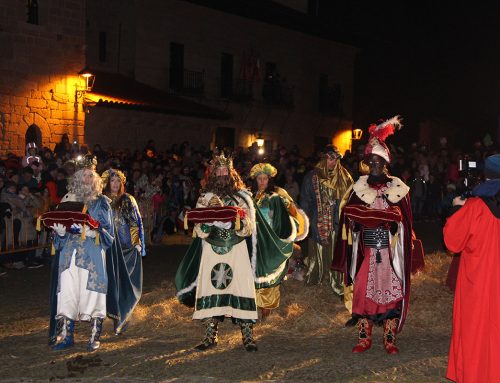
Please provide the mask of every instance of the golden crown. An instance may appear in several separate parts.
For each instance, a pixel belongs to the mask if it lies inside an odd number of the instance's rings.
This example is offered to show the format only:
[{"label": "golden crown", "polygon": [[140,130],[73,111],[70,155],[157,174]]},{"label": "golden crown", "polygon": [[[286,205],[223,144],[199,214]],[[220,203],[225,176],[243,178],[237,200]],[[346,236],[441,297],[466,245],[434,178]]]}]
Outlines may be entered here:
[{"label": "golden crown", "polygon": [[81,156],[81,155],[77,157],[73,160],[75,165],[76,170],[88,169],[95,170],[97,165],[97,160],[95,156],[88,154],[89,155]]},{"label": "golden crown", "polygon": [[217,155],[214,156],[211,162],[211,166],[215,167],[213,168],[220,167],[226,167],[230,169],[233,168],[233,160],[231,156],[226,157],[224,153],[225,152],[221,152],[221,155],[217,156]]}]

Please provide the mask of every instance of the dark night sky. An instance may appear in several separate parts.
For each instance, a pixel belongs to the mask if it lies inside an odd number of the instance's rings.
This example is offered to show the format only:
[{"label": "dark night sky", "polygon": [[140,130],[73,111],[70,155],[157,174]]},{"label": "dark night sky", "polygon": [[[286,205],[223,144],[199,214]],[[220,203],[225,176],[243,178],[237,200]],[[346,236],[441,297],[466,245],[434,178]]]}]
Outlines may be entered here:
[{"label": "dark night sky", "polygon": [[417,139],[418,122],[427,119],[438,121],[451,127],[450,136],[460,133],[459,137],[468,140],[483,136],[489,130],[494,138],[497,133],[500,108],[500,4],[488,6],[479,5],[460,6],[456,4],[426,0],[412,3],[373,2],[325,0],[320,3],[320,17],[327,21],[338,34],[350,34],[361,49],[357,63],[356,72],[354,120],[356,126],[365,127],[371,122],[398,113],[405,118],[405,132],[409,140]]}]

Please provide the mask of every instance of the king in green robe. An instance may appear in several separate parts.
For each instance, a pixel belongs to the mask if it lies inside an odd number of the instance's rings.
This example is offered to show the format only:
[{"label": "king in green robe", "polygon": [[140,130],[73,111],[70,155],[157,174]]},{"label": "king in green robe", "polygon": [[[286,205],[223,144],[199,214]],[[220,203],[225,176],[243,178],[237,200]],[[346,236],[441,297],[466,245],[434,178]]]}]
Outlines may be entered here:
[{"label": "king in green robe", "polygon": [[[278,285],[287,271],[286,264],[293,250],[292,243],[283,241],[276,235],[259,210],[255,209],[251,194],[245,189],[240,177],[232,166],[232,160],[222,155],[212,159],[207,185],[198,200],[196,207],[238,206],[245,211],[245,218],[241,220],[239,231],[232,222],[216,222],[195,224],[193,231],[196,237],[188,250],[177,271],[175,280],[179,302],[195,308],[193,319],[199,319],[204,323],[206,331],[205,337],[200,345],[196,346],[196,350],[205,350],[217,345],[218,323],[228,317],[241,327],[243,345],[247,351],[258,351],[253,336],[253,326],[258,318],[255,289]],[[292,232],[290,221],[286,216],[290,232]]]}]

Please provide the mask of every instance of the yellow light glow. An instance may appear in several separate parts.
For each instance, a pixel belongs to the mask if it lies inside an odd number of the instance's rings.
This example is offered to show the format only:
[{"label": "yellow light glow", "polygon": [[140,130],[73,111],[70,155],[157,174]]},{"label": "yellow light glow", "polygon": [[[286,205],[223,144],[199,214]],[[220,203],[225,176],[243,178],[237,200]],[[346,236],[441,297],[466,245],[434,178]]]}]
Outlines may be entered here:
[{"label": "yellow light glow", "polygon": [[265,151],[264,150],[261,146],[258,150],[258,154],[261,155],[263,155]]},{"label": "yellow light glow", "polygon": [[262,138],[258,138],[256,141],[258,146],[261,147],[264,145],[264,139]]},{"label": "yellow light glow", "polygon": [[340,152],[344,155],[347,150],[351,150],[352,137],[352,133],[351,129],[347,129],[339,132],[333,137],[333,144],[338,148]]}]

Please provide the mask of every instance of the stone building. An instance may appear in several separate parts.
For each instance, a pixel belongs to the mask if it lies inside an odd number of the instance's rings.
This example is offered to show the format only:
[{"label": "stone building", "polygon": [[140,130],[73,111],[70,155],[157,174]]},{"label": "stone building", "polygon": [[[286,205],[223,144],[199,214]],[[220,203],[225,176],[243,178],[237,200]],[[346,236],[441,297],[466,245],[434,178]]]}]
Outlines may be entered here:
[{"label": "stone building", "polygon": [[[261,136],[268,150],[282,144],[288,147],[297,144],[305,154],[337,137],[338,144],[349,147],[352,124],[352,111],[354,64],[357,49],[347,44],[336,42],[325,26],[308,13],[314,1],[300,0],[265,1],[261,0],[222,1],[194,0],[27,0],[0,0],[0,149],[22,154],[28,141],[53,148],[65,132],[71,139],[91,146],[98,143],[106,147],[140,149],[152,138],[160,148],[188,140],[194,145],[226,147],[250,146]],[[92,91],[87,91],[84,77],[77,75],[89,65],[96,75]]]},{"label": "stone building", "polygon": [[[349,147],[352,124],[352,111],[354,64],[357,49],[349,45],[336,42],[308,11],[308,0],[261,1],[148,0],[144,2],[109,0],[105,2],[87,0],[87,64],[98,71],[119,74],[140,84],[192,102],[191,115],[169,113],[168,101],[160,106],[119,97],[118,92],[108,87],[106,92],[99,91],[100,77],[96,76],[95,89],[90,97],[90,112],[86,121],[86,137],[90,145],[98,142],[105,146],[143,147],[150,138],[160,147],[187,140],[196,145],[227,147],[250,146],[259,136],[265,140],[266,150],[282,144],[288,147],[297,144],[306,153],[337,138],[336,142],[345,148]],[[211,118],[196,115],[196,110],[210,107],[214,112]],[[113,133],[102,137],[101,131]],[[104,74],[104,83],[108,83],[108,76]]]},{"label": "stone building", "polygon": [[5,154],[8,150],[19,155],[24,154],[26,143],[33,141],[40,145],[52,147],[59,142],[63,133],[67,133],[71,140],[83,142],[85,115],[79,98],[82,81],[78,74],[85,67],[85,3],[78,0],[46,0],[40,1],[0,0],[0,150]]}]

